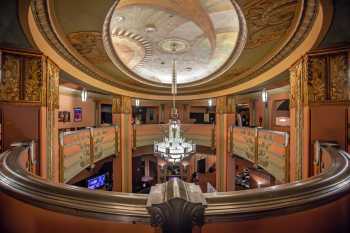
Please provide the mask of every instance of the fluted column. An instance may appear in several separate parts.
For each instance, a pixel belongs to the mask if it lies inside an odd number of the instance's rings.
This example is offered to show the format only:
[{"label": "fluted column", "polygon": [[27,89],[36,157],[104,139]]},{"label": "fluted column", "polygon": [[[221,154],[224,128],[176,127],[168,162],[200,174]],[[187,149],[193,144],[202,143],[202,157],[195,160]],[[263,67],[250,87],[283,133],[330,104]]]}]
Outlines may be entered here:
[{"label": "fluted column", "polygon": [[113,99],[112,109],[113,119],[113,124],[116,124],[119,128],[120,151],[118,156],[114,164],[114,180],[116,183],[115,191],[128,192],[132,192],[132,150],[133,146],[132,143],[133,139],[132,116],[132,111],[131,98],[126,96],[114,96]]},{"label": "fluted column", "polygon": [[235,122],[236,109],[235,96],[224,96],[217,98],[216,103],[216,136],[215,134],[216,142],[216,189],[219,191],[223,191],[232,190],[233,182],[233,177],[231,163],[232,165],[232,157],[230,153],[229,142],[229,132],[230,128]]}]

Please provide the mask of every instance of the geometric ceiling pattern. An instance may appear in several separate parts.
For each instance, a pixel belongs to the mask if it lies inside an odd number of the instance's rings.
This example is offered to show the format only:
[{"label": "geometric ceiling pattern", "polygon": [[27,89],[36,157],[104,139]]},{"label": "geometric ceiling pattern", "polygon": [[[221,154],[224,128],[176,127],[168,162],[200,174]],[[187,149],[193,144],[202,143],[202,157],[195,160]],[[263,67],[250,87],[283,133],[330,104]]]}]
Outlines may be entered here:
[{"label": "geometric ceiling pattern", "polygon": [[[109,19],[109,32],[106,36],[110,36],[112,47],[122,64],[141,78],[163,83],[172,83],[172,62],[176,60],[177,83],[188,83],[207,78],[224,66],[227,61],[235,55],[234,60],[238,58],[242,50],[237,51],[237,44],[246,41],[238,41],[240,33],[245,33],[246,27],[239,28],[246,23],[239,23],[243,19],[238,16],[237,9],[231,0],[201,0],[188,1],[180,0],[175,1],[169,0],[120,0],[116,7],[112,6],[112,15]],[[121,65],[116,62],[117,67]],[[238,47],[243,48],[243,44]]]},{"label": "geometric ceiling pattern", "polygon": [[[316,0],[175,0],[124,0],[120,1],[108,0],[101,1],[89,0],[33,0],[31,9],[34,16],[35,23],[46,41],[68,62],[93,78],[125,90],[143,94],[160,95],[169,96],[171,68],[171,59],[176,58],[179,87],[178,85],[178,95],[194,95],[215,92],[249,81],[270,69],[292,53],[296,47],[302,43],[312,28],[318,12],[320,1]],[[182,51],[177,54],[171,54],[170,50],[175,41]]]}]

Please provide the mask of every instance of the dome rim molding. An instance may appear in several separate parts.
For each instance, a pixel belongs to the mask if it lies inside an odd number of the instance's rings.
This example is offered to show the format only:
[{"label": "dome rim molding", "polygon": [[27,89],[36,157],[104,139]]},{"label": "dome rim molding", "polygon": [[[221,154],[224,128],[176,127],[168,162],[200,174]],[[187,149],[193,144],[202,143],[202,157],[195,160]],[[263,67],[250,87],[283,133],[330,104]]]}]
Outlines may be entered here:
[{"label": "dome rim molding", "polygon": [[[145,99],[166,100],[171,100],[168,87],[161,90],[152,90],[151,92],[149,87],[135,87],[135,85],[120,83],[118,85],[110,80],[101,79],[94,71],[99,70],[92,66],[87,60],[77,53],[73,54],[70,52],[75,50],[71,45],[67,45],[62,42],[59,31],[55,26],[56,23],[54,13],[46,9],[52,9],[53,0],[34,0],[28,12],[28,25],[34,41],[44,54],[52,59],[60,68],[79,80],[90,85],[113,94]],[[303,40],[297,45],[295,49],[275,65],[252,78],[247,81],[228,87],[223,88],[220,90],[200,90],[200,92],[184,92],[178,96],[178,100],[204,99],[233,94],[246,90],[269,80],[288,69],[294,63],[308,51],[312,49],[320,40],[320,35],[324,36],[324,31],[328,29],[321,26],[329,24],[325,23],[327,19],[324,6],[324,0],[303,0],[303,3],[308,4],[315,3],[313,11],[308,13],[312,20],[308,23],[309,27]],[[49,24],[45,24],[43,18],[39,19],[38,13],[46,13],[40,17],[45,17]],[[305,20],[305,15],[302,14],[301,20]]]},{"label": "dome rim molding", "polygon": [[[235,11],[237,13],[239,25],[239,35],[235,46],[228,60],[218,69],[214,72],[208,76],[195,81],[190,82],[186,83],[179,83],[178,86],[179,89],[184,88],[189,88],[197,86],[206,83],[215,79],[227,71],[231,67],[235,64],[245,47],[247,40],[247,33],[248,31],[246,21],[243,13],[238,3],[234,0],[230,0]],[[115,9],[120,1],[121,0],[116,0],[114,4],[110,8],[104,22],[102,33],[102,38],[105,49],[107,53],[113,64],[125,74],[139,82],[153,86],[157,86],[161,87],[170,88],[172,84],[161,83],[149,80],[142,77],[137,74],[126,67],[119,58],[116,52],[113,47],[111,39],[110,26],[111,19],[113,15]]]}]

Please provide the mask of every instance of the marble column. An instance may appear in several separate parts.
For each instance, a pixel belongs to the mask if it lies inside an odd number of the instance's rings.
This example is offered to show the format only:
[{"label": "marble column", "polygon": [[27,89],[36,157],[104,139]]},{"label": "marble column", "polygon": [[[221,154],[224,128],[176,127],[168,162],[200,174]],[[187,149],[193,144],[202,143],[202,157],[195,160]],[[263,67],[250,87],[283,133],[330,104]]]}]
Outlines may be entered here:
[{"label": "marble column", "polygon": [[216,130],[215,134],[216,150],[216,189],[219,191],[224,191],[231,190],[234,182],[231,173],[231,163],[232,157],[230,153],[230,142],[229,144],[230,127],[234,124],[236,115],[236,105],[234,96],[225,96],[217,98],[216,103]]},{"label": "marble column", "polygon": [[116,186],[114,189],[121,192],[132,192],[132,158],[133,138],[132,115],[131,98],[126,96],[114,96],[113,99],[112,109],[113,119],[113,124],[117,125],[119,129],[119,154],[115,162],[114,168],[116,168],[114,171],[114,178],[116,181]]}]

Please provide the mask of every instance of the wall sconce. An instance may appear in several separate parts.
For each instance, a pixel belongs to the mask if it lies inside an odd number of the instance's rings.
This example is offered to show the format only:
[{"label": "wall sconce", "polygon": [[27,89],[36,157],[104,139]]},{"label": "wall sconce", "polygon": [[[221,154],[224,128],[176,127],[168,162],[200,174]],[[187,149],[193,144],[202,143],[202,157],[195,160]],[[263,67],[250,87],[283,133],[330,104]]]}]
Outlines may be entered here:
[{"label": "wall sconce", "polygon": [[162,160],[158,162],[158,166],[159,165],[161,170],[163,170],[166,164],[166,162]]},{"label": "wall sconce", "polygon": [[136,107],[139,107],[140,105],[140,100],[138,99],[136,99],[135,102]]},{"label": "wall sconce", "polygon": [[81,98],[82,102],[86,102],[87,100],[87,96],[88,94],[86,89],[84,88],[81,92]]},{"label": "wall sconce", "polygon": [[268,100],[268,94],[266,89],[264,88],[262,91],[261,95],[262,99],[262,100],[265,104]]},{"label": "wall sconce", "polygon": [[212,107],[213,103],[212,99],[209,99],[208,102],[208,106],[211,107]]}]

